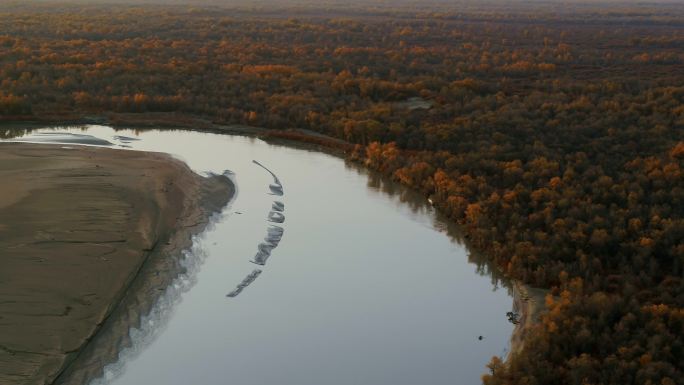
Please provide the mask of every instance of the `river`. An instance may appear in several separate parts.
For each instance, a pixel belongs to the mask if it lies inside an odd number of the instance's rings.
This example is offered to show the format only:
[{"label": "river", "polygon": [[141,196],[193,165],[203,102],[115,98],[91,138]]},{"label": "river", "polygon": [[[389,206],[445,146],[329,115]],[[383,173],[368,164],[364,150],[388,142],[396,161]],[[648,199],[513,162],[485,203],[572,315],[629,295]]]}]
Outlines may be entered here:
[{"label": "river", "polygon": [[[505,317],[513,302],[508,290],[492,276],[486,264],[475,257],[457,239],[457,232],[421,198],[404,188],[325,153],[266,143],[256,138],[172,130],[116,130],[102,126],[35,129],[17,140],[89,144],[173,154],[199,173],[228,173],[237,185],[237,195],[207,231],[195,239],[193,249],[186,254],[187,273],[169,288],[138,328],[130,330],[132,345],[120,352],[117,362],[107,363],[103,377],[91,381],[91,385],[187,384],[286,385],[397,385],[478,384],[492,355],[505,355],[513,327]],[[272,171],[283,188],[281,196],[273,176],[259,164]],[[260,249],[271,256],[254,259]]]}]

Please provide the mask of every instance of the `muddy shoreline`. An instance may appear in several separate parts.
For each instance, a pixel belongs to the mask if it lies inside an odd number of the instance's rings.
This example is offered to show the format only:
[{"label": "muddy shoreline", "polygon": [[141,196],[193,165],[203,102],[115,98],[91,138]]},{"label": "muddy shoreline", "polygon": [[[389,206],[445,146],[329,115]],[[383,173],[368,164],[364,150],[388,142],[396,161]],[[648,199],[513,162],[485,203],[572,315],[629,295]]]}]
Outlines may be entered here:
[{"label": "muddy shoreline", "polygon": [[213,215],[226,205],[234,193],[234,186],[226,176],[200,177],[181,162],[165,154],[71,146],[2,143],[0,147],[0,173],[6,182],[0,194],[0,267],[0,323],[4,329],[14,331],[0,336],[0,383],[9,384],[82,383],[71,380],[74,366],[85,358],[92,346],[101,344],[123,307],[131,307],[144,314],[145,304],[155,299],[160,288],[166,287],[182,269],[177,262],[181,251],[190,247],[193,235],[203,231]]},{"label": "muddy shoreline", "polygon": [[200,190],[200,199],[191,201],[166,241],[158,244],[140,268],[136,277],[113,311],[102,324],[99,331],[52,383],[58,385],[72,384],[77,385],[88,384],[91,380],[101,377],[105,366],[110,363],[116,362],[123,349],[131,347],[132,341],[129,333],[132,328],[139,328],[143,316],[147,315],[160,300],[166,295],[176,279],[187,272],[187,266],[183,264],[184,253],[189,252],[193,245],[193,238],[210,228],[213,216],[219,215],[235,194],[235,187],[227,176],[215,175],[204,180]]},{"label": "muddy shoreline", "polygon": [[506,361],[513,355],[521,352],[524,348],[524,340],[528,330],[539,322],[542,314],[545,310],[545,297],[549,292],[549,290],[531,287],[517,280],[512,280],[513,307],[513,311],[518,314],[518,323],[516,324],[511,336],[511,346],[507,356]]}]

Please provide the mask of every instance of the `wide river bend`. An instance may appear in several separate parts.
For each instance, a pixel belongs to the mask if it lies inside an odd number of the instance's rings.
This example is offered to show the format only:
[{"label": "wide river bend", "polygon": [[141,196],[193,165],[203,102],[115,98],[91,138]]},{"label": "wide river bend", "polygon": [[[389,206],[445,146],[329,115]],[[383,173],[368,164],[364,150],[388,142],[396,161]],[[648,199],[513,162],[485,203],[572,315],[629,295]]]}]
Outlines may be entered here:
[{"label": "wide river bend", "polygon": [[385,179],[345,163],[342,159],[323,153],[267,143],[256,138],[170,130],[116,130],[102,126],[35,129],[17,140],[63,143],[63,147],[82,143],[173,154],[199,173],[228,173],[237,185],[237,195],[209,229],[194,241],[194,248],[186,253],[188,272],[169,288],[138,328],[130,330],[132,345],[120,352],[118,361],[106,365],[103,377],[90,383],[125,385],[154,384],[245,385],[400,385],[477,384],[492,355],[505,355],[513,327],[505,318],[513,303],[504,283],[493,278],[485,262],[480,261],[456,240],[457,232],[418,195]]}]

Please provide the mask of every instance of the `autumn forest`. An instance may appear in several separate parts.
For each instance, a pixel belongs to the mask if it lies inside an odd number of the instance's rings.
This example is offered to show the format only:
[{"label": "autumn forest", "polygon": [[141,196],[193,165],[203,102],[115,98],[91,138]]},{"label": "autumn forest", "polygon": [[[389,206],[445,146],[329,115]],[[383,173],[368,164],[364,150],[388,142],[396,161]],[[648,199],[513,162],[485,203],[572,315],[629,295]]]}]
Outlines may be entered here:
[{"label": "autumn forest", "polygon": [[338,139],[327,144],[342,147],[350,161],[361,163],[419,191],[461,226],[470,244],[489,257],[504,274],[533,286],[550,289],[543,318],[527,333],[523,350],[505,359],[493,357],[483,377],[484,384],[634,384],[671,385],[684,383],[684,8],[680,4],[562,3],[437,3],[430,7],[402,4],[276,6],[267,4],[223,6],[199,5],[84,5],[53,3],[0,3],[0,121],[64,122],[95,116],[195,117],[219,124],[241,124],[275,130],[308,130]]}]

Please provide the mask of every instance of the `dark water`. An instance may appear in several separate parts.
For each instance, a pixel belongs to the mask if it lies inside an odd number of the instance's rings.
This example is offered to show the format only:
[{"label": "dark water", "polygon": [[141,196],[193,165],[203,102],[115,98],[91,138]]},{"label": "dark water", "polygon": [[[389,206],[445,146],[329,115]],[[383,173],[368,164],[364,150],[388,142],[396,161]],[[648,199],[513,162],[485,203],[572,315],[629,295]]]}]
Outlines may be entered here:
[{"label": "dark water", "polygon": [[[118,362],[106,366],[104,377],[91,383],[126,385],[151,384],[320,385],[379,384],[386,385],[477,384],[491,356],[505,354],[512,329],[505,316],[513,301],[505,288],[500,288],[488,268],[455,239],[456,233],[420,197],[384,179],[346,164],[343,160],[321,153],[268,144],[259,139],[182,131],[118,131],[94,125],[85,131],[75,128],[59,131],[65,145],[75,142],[63,133],[87,134],[86,144],[100,145],[109,142],[110,146],[172,153],[199,173],[231,171],[239,192],[215,225],[198,239],[188,255],[189,273],[171,286],[139,328],[131,330],[133,346],[121,352]],[[43,139],[53,134],[31,132],[25,140]],[[259,263],[258,252],[267,251],[269,256]]]}]

